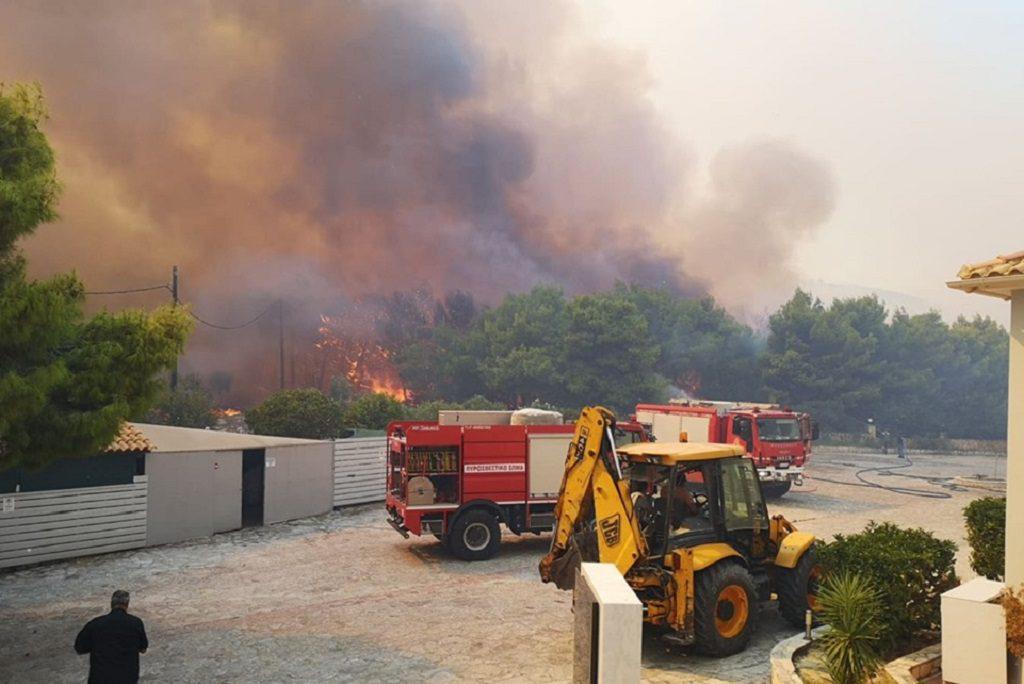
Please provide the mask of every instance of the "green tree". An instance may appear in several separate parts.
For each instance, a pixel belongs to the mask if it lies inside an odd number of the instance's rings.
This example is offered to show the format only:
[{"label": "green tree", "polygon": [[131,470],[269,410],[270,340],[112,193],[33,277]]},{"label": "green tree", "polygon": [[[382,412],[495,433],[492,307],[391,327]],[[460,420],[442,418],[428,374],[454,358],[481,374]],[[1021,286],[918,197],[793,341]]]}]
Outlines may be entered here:
[{"label": "green tree", "polygon": [[948,326],[936,311],[912,316],[901,310],[889,317],[883,305],[874,297],[835,300],[828,307],[799,290],[792,299],[771,316],[767,348],[761,360],[764,381],[773,399],[811,411],[828,430],[859,431],[869,417],[874,419],[880,428],[901,435],[989,438],[1004,438],[1007,383],[1007,332],[990,318],[960,319]]},{"label": "green tree", "polygon": [[415,341],[429,337],[430,326],[428,312],[432,307],[432,299],[427,292],[420,290],[408,292],[394,292],[382,301],[382,313],[377,325],[378,331],[385,346],[392,350],[401,349]]},{"label": "green tree", "polygon": [[564,295],[560,289],[546,286],[538,286],[527,293],[507,296],[500,306],[483,314],[474,335],[479,341],[479,366],[488,390],[487,396],[513,404],[528,403],[537,398],[550,400],[564,394],[560,364],[569,322]]},{"label": "green tree", "polygon": [[651,289],[619,284],[616,289],[636,305],[646,320],[650,336],[659,347],[659,355],[655,365],[657,372],[667,378],[671,384],[694,396],[713,399],[760,400],[764,394],[760,380],[759,355],[761,344],[748,326],[742,325],[709,297],[698,299],[684,299],[665,289]]},{"label": "green tree", "polygon": [[936,407],[941,411],[946,433],[952,437],[1006,439],[1006,417],[1008,390],[1008,357],[1009,343],[1007,330],[991,319],[979,316],[972,319],[960,318],[950,326],[952,359],[939,369],[942,390],[940,396],[935,398]]},{"label": "green tree", "polygon": [[648,332],[647,322],[636,305],[619,292],[613,292],[576,297],[569,304],[567,310],[568,324],[564,339],[563,361],[558,375],[562,378],[563,393],[554,395],[561,405],[582,406],[596,402],[626,413],[640,401],[656,401],[665,399],[666,381],[652,371],[660,351]]},{"label": "green tree", "polygon": [[763,376],[771,399],[799,407],[817,416],[827,428],[856,430],[877,412],[882,395],[885,365],[879,350],[887,335],[885,307],[873,296],[835,301],[828,307],[800,290],[769,319],[770,333],[762,362]]},{"label": "green tree", "polygon": [[245,420],[250,429],[256,434],[314,439],[327,439],[339,437],[344,433],[342,417],[343,411],[342,406],[315,388],[281,390],[268,397],[264,402],[246,412]]},{"label": "green tree", "polygon": [[39,225],[53,220],[57,217],[56,206],[61,187],[57,180],[54,154],[39,124],[47,118],[40,87],[17,84],[8,89],[0,83],[0,255],[10,259],[16,240],[34,232]]},{"label": "green tree", "polygon": [[937,312],[911,316],[903,311],[897,311],[892,318],[879,353],[885,371],[882,382],[882,394],[874,415],[882,428],[901,435],[935,435],[946,430],[945,417],[935,401],[942,396],[941,371],[951,360],[953,346],[948,327]]},{"label": "green tree", "polygon": [[347,408],[344,414],[344,424],[348,427],[380,430],[385,428],[390,421],[406,419],[406,407],[400,402],[385,393],[368,393],[353,401]]},{"label": "green tree", "polygon": [[164,387],[157,404],[146,414],[146,421],[152,423],[197,428],[205,428],[213,426],[215,422],[213,397],[209,390],[204,387],[196,375],[182,377],[176,388]]},{"label": "green tree", "polygon": [[465,399],[484,390],[484,383],[478,367],[478,356],[474,352],[474,341],[470,334],[478,313],[474,299],[470,294],[459,291],[449,292],[442,300],[434,301],[432,321],[425,312],[432,307],[428,295],[420,291],[394,293],[383,302],[381,319],[378,326],[381,339],[402,379],[403,387],[419,402]]},{"label": "green tree", "polygon": [[149,314],[139,311],[105,312],[88,319],[83,315],[84,287],[73,273],[41,281],[28,280],[24,259],[16,248],[16,241],[54,218],[58,191],[53,153],[40,126],[46,115],[39,87],[16,85],[9,89],[0,88],[0,331],[0,470],[16,466],[40,467],[57,458],[93,455],[111,443],[124,419],[140,416],[153,404],[161,386],[156,374],[173,366],[192,327],[185,309],[161,308]]}]

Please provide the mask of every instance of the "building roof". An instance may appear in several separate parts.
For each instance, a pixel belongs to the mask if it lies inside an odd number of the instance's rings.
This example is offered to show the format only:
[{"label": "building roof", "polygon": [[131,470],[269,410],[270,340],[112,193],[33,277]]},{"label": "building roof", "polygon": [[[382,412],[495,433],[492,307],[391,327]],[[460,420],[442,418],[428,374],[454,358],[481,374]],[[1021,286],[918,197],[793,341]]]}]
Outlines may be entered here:
[{"label": "building roof", "polygon": [[1008,299],[1012,291],[1024,288],[1024,250],[981,262],[963,265],[957,274],[958,279],[947,283],[948,287],[971,293],[976,293]]},{"label": "building roof", "polygon": [[143,435],[152,445],[151,451],[162,453],[212,451],[234,451],[248,449],[261,449],[269,447],[324,443],[320,440],[233,433],[214,430],[138,423],[127,424]]},{"label": "building roof", "polygon": [[643,442],[631,444],[618,448],[617,452],[626,456],[632,460],[645,460],[659,462],[665,465],[672,465],[679,462],[726,458],[745,455],[745,449],[741,446],[735,445],[692,442]]},{"label": "building roof", "polygon": [[154,446],[132,423],[123,423],[120,428],[119,432],[112,443],[104,450],[107,453],[146,452],[154,450]]}]

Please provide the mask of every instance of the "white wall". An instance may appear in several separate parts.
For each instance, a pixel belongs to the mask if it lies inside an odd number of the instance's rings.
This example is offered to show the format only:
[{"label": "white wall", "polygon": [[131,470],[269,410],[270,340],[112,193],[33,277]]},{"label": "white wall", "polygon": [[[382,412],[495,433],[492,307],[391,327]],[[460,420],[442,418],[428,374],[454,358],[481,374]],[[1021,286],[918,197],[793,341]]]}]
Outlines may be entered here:
[{"label": "white wall", "polygon": [[137,477],[134,484],[88,487],[69,489],[11,493],[0,494],[0,567],[10,567],[57,559],[143,547],[146,542],[147,484],[145,477]]},{"label": "white wall", "polygon": [[337,507],[365,503],[384,501],[386,496],[387,441],[385,437],[371,437],[367,438],[351,438],[334,440],[334,482],[333,505]]},{"label": "white wall", "polygon": [[265,451],[265,476],[264,523],[269,524],[328,512],[333,508],[334,488],[334,475],[333,471],[334,451],[332,442],[324,442],[290,446],[268,447]]},{"label": "white wall", "polygon": [[174,453],[149,453],[146,458],[146,472],[149,483],[147,541],[149,545],[166,543],[207,536],[241,527],[241,495],[242,451],[203,451]]},{"label": "white wall", "polygon": [[1007,469],[1006,568],[1005,578],[1007,586],[1018,587],[1024,580],[1024,289],[1014,291],[1011,307],[1009,366]]}]

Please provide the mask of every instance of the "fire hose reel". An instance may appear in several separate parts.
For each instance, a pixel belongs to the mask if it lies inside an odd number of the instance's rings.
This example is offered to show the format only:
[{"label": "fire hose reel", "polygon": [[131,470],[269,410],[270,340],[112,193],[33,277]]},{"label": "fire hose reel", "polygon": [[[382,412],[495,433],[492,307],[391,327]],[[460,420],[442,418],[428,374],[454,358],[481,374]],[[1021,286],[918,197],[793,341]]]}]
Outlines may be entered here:
[{"label": "fire hose reel", "polygon": [[434,484],[428,477],[422,476],[417,476],[409,479],[408,484],[408,505],[430,505],[436,503],[436,492]]}]

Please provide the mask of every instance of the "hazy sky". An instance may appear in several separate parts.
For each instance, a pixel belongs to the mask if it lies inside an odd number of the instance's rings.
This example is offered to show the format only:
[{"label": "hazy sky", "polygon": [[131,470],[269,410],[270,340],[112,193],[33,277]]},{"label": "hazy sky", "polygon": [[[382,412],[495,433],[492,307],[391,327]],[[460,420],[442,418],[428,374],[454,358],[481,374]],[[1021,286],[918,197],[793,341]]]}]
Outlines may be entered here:
[{"label": "hazy sky", "polygon": [[949,291],[944,286],[964,261],[978,261],[1024,248],[1024,2],[901,2],[897,3],[783,2],[674,2],[605,0],[581,5],[592,30],[645,56],[654,80],[652,95],[669,122],[703,159],[723,147],[758,138],[782,138],[830,165],[839,192],[836,210],[826,225],[795,253],[802,278],[900,291],[925,299],[947,313],[981,311],[1007,321],[1009,307],[1001,301]]},{"label": "hazy sky", "polygon": [[[946,289],[961,264],[1024,249],[1024,3],[599,0],[441,0],[436,3],[253,3],[225,0],[140,5],[0,3],[0,78],[41,81],[53,116],[47,130],[54,140],[66,189],[61,220],[25,243],[31,264],[41,274],[75,267],[94,290],[151,281],[177,262],[205,308],[237,309],[234,296],[267,299],[247,279],[253,276],[274,298],[287,291],[308,302],[308,273],[317,272],[324,297],[423,285],[472,290],[486,301],[541,281],[589,292],[621,278],[710,293],[742,319],[757,322],[802,284],[824,298],[874,292],[914,312],[937,306],[947,315],[980,312],[1008,321],[1007,304]],[[403,259],[420,268],[389,269],[397,248],[431,260]]]}]

